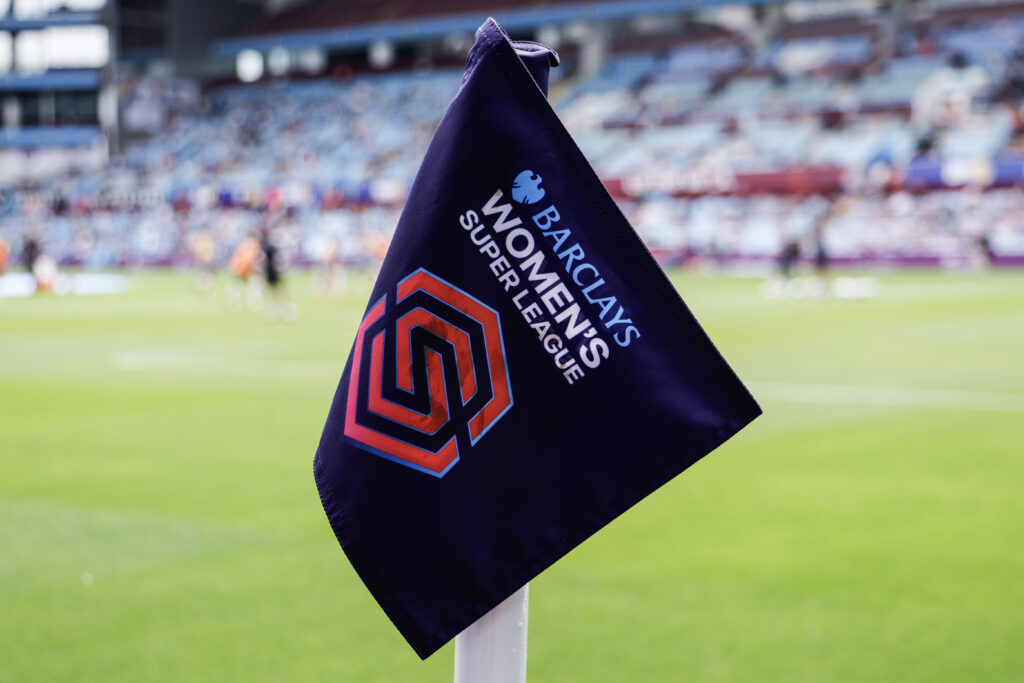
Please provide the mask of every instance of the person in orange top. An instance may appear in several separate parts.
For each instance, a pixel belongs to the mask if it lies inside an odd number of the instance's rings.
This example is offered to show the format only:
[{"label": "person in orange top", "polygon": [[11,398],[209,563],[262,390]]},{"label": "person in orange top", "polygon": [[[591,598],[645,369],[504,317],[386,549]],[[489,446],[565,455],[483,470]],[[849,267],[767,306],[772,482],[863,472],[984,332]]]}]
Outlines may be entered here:
[{"label": "person in orange top", "polygon": [[250,277],[259,269],[262,252],[259,242],[255,236],[251,235],[242,240],[237,246],[229,262],[229,270],[237,279],[229,283],[225,290],[225,302],[229,308],[235,308],[244,296],[246,305],[253,310],[259,310],[262,306],[262,284],[259,278]]},{"label": "person in orange top", "polygon": [[232,256],[229,264],[232,274],[246,282],[253,272],[257,263],[257,259],[261,252],[259,242],[252,236],[248,236],[239,243]]},{"label": "person in orange top", "polygon": [[10,247],[6,240],[0,235],[0,276],[5,272],[10,256]]}]

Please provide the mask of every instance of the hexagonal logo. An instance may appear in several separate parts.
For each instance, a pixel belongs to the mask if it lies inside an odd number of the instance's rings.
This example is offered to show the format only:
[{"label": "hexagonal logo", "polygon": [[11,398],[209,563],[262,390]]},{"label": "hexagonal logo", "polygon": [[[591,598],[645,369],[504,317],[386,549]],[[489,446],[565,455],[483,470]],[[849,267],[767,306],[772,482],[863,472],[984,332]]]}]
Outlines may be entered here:
[{"label": "hexagonal logo", "polygon": [[344,435],[363,450],[436,477],[443,477],[459,460],[462,451],[475,445],[513,405],[500,320],[496,311],[466,292],[421,267],[398,283],[394,297],[382,296],[367,312],[357,332],[348,389]]}]

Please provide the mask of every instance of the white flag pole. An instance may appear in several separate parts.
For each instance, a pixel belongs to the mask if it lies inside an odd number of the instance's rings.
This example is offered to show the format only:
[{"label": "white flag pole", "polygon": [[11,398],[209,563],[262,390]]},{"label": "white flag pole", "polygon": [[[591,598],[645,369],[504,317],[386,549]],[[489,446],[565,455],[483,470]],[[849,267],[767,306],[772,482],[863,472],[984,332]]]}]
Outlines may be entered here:
[{"label": "white flag pole", "polygon": [[529,583],[515,593],[460,633],[455,640],[455,662],[454,683],[525,683],[526,677]]}]

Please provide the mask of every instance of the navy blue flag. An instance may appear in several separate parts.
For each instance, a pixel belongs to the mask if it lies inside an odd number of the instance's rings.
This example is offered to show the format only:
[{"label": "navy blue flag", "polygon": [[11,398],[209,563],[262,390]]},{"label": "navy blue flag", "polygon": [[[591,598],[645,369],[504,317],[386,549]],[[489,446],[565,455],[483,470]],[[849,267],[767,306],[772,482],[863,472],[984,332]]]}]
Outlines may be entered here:
[{"label": "navy blue flag", "polygon": [[330,523],[357,573],[415,651],[425,658],[617,516],[724,442],[759,414],[760,408],[724,361],[598,179],[546,100],[548,70],[558,57],[539,43],[512,42],[492,19],[478,29],[461,87],[440,123],[413,184],[339,384],[315,458],[315,480]]}]

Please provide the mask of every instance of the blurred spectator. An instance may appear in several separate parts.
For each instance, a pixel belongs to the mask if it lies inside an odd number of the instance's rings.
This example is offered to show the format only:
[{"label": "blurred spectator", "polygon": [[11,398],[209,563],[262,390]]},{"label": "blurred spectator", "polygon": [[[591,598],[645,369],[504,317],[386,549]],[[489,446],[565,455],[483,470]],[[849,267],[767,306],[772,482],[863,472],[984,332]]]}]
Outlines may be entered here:
[{"label": "blurred spectator", "polygon": [[990,86],[990,78],[979,66],[970,66],[966,56],[961,53],[955,53],[949,57],[948,66],[933,73],[920,85],[914,94],[912,106],[912,122],[917,133],[928,134],[939,128],[957,125],[964,122],[971,109],[974,99]]}]

